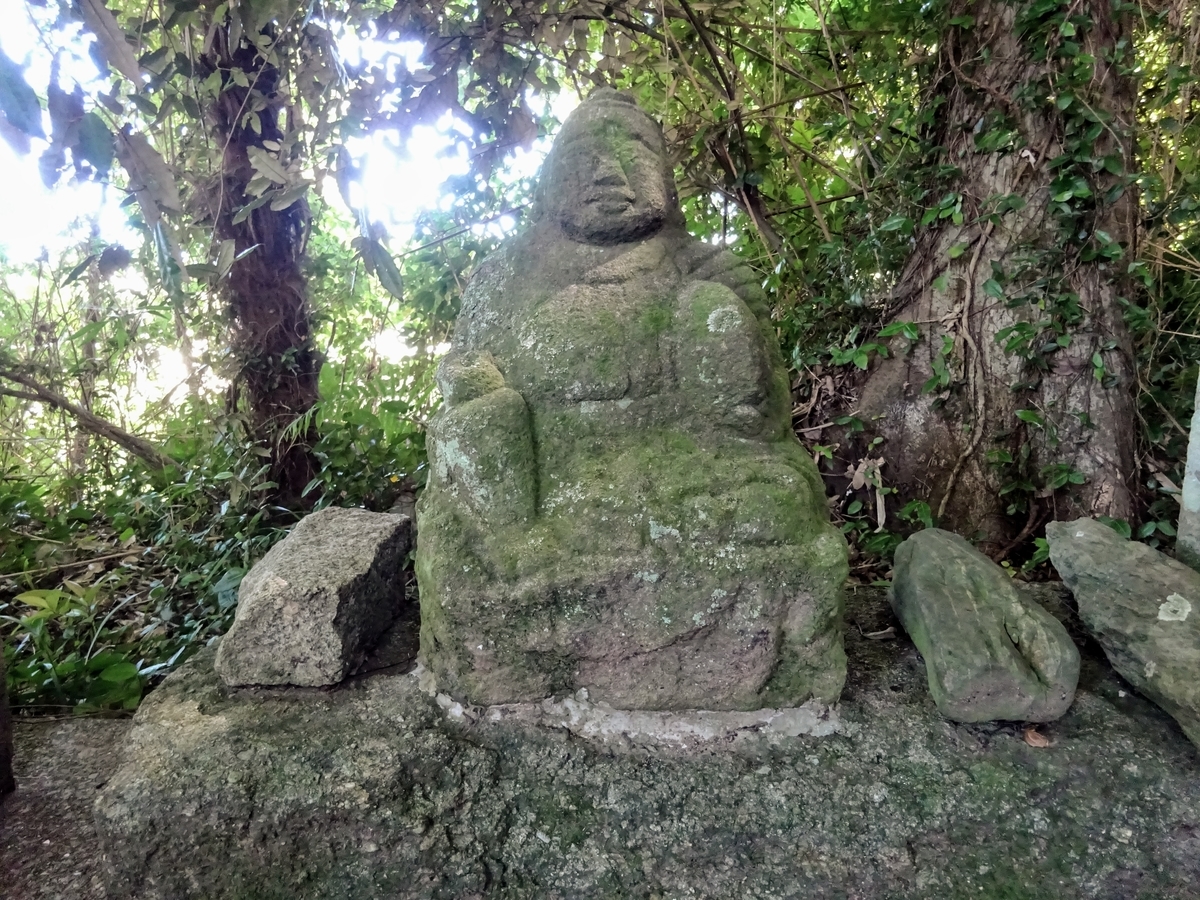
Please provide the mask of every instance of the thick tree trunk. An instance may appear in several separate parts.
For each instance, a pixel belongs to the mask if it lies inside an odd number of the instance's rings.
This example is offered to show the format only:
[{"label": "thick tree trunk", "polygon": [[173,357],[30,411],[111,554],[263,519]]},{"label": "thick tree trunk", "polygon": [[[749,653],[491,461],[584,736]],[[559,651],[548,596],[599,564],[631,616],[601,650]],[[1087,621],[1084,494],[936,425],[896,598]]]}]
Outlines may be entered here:
[{"label": "thick tree trunk", "polygon": [[[1004,554],[1045,520],[1096,514],[1129,520],[1134,513],[1134,367],[1118,299],[1135,235],[1133,190],[1121,190],[1128,161],[1133,97],[1131,86],[1114,61],[1122,35],[1107,0],[1088,0],[1071,8],[1089,19],[1033,20],[1027,3],[955,1],[954,16],[973,17],[973,26],[953,27],[942,44],[937,133],[944,163],[959,170],[944,217],[918,232],[915,248],[896,292],[900,304],[891,320],[917,323],[923,337],[910,349],[903,338],[893,341],[892,355],[871,372],[860,395],[859,414],[870,434],[883,435],[887,482],[899,490],[899,500],[925,499],[942,526],[979,540],[992,555]],[[1078,66],[1067,79],[1061,72],[1068,65]]]},{"label": "thick tree trunk", "polygon": [[[238,46],[229,46],[229,27],[216,30],[203,63],[211,71],[221,71],[226,85],[209,113],[224,152],[221,182],[211,200],[217,235],[222,241],[233,240],[238,258],[224,282],[230,320],[233,351],[240,365],[233,394],[247,403],[253,436],[271,452],[272,479],[278,483],[277,497],[289,506],[303,503],[301,493],[318,469],[310,447],[317,437],[315,427],[304,418],[319,398],[318,381],[321,359],[313,343],[305,280],[301,268],[311,221],[310,210],[302,198],[279,210],[266,203],[239,218],[239,210],[255,199],[247,190],[256,173],[250,159],[250,148],[277,154],[286,139],[280,124],[280,72],[243,38]],[[249,87],[239,86],[230,73],[240,71]]]}]

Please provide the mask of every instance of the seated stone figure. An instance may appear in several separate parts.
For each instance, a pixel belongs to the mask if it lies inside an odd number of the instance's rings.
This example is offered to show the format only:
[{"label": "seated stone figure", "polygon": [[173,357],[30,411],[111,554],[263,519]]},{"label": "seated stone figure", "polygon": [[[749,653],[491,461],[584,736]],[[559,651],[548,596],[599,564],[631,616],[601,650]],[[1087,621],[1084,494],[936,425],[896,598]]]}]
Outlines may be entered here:
[{"label": "seated stone figure", "polygon": [[592,700],[628,709],[752,709],[837,699],[846,674],[841,631],[841,586],[847,571],[846,544],[829,522],[820,474],[790,430],[790,393],[765,299],[753,273],[728,252],[687,235],[658,126],[623,95],[603,89],[569,116],[545,163],[531,227],[485,261],[465,292],[451,351],[438,370],[444,404],[429,428],[430,477],[418,509],[418,573],[421,597],[421,656],[442,691],[476,704],[527,701],[587,689]]}]

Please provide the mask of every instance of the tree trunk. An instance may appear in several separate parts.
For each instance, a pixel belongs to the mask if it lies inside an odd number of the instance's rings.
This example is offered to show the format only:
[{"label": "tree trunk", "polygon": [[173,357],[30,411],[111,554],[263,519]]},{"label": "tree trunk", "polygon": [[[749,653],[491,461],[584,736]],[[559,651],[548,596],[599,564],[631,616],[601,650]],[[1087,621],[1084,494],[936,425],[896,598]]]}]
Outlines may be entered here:
[{"label": "tree trunk", "polygon": [[[237,257],[223,283],[231,324],[232,348],[240,368],[231,395],[246,402],[254,438],[270,451],[272,478],[278,485],[277,497],[288,506],[302,504],[301,493],[318,469],[310,448],[317,438],[315,427],[305,417],[319,398],[318,381],[321,359],[313,344],[305,280],[301,267],[311,223],[311,212],[302,197],[281,210],[264,203],[239,220],[239,210],[255,199],[247,190],[256,173],[250,158],[251,147],[278,155],[286,137],[280,125],[281,88],[279,71],[244,39],[231,47],[229,21],[214,30],[203,63],[208,72],[221,71],[225,87],[208,112],[224,151],[220,183],[211,198],[217,236],[223,241],[233,240]],[[231,72],[245,73],[245,79],[234,80]]]},{"label": "tree trunk", "polygon": [[950,190],[930,196],[939,217],[916,234],[915,248],[894,295],[899,303],[890,321],[916,323],[922,336],[913,346],[900,337],[863,384],[858,413],[869,434],[884,437],[885,478],[903,501],[926,500],[940,525],[980,541],[985,551],[1001,557],[1046,520],[1095,515],[1131,520],[1134,511],[1134,365],[1119,301],[1135,237],[1136,200],[1127,184],[1134,92],[1119,64],[1130,52],[1108,0],[1091,0],[1038,13],[1033,4],[954,0],[953,25],[941,44],[935,112],[939,162],[958,168]]}]

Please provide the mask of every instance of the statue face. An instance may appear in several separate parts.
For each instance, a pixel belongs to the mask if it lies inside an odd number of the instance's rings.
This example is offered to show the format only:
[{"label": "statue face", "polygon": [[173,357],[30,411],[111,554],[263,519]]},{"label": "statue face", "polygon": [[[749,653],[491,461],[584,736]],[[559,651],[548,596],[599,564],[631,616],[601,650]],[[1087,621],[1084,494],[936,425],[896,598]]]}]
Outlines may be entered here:
[{"label": "statue face", "polygon": [[586,105],[568,120],[551,153],[544,178],[544,196],[548,213],[557,219],[569,236],[582,242],[606,244],[635,240],[656,232],[663,224],[673,199],[661,135],[654,123],[637,110],[606,104],[587,109]]}]

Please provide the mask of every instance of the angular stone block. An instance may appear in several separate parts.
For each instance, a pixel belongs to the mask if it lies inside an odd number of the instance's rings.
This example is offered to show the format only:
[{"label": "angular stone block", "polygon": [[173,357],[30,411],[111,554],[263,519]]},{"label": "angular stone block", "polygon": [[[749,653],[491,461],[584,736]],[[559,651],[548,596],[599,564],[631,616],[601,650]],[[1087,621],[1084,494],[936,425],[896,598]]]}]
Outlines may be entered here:
[{"label": "angular stone block", "polygon": [[234,624],[220,642],[215,668],[226,684],[322,686],[339,683],[363,658],[401,610],[405,601],[401,573],[412,544],[412,524],[406,517],[354,509],[328,508],[304,518],[252,568],[241,583]]},{"label": "angular stone block", "polygon": [[1008,573],[958,535],[938,529],[927,529],[910,537],[896,550],[891,600],[895,612],[925,660],[931,696],[944,716],[959,722],[981,722],[995,720],[1050,721],[1063,715],[1072,704],[1080,669],[1080,654],[1060,622],[1017,591]]},{"label": "angular stone block", "polygon": [[627,98],[607,89],[587,100],[566,122],[546,163],[533,225],[485,261],[465,292],[453,344],[437,375],[445,402],[429,429],[430,479],[418,507],[418,570],[422,610],[421,656],[443,690],[471,703],[521,702],[588,689],[594,698],[620,708],[746,710],[836,701],[846,674],[841,629],[841,587],[848,568],[844,539],[829,521],[822,479],[791,431],[788,382],[764,295],[753,272],[726,250],[696,241],[687,234],[658,127]]},{"label": "angular stone block", "polygon": [[1127,681],[1176,719],[1189,738],[1200,747],[1200,574],[1144,544],[1126,539],[1109,527],[1091,518],[1046,525],[1051,561],[1077,600],[1081,620],[1100,644],[1111,664]]}]

